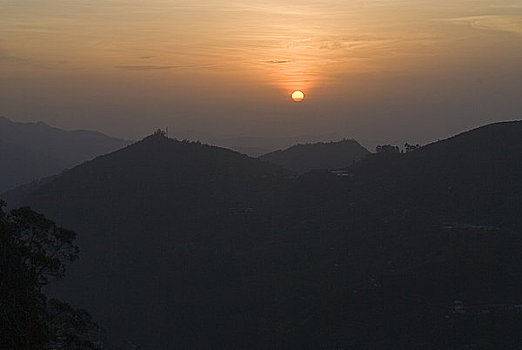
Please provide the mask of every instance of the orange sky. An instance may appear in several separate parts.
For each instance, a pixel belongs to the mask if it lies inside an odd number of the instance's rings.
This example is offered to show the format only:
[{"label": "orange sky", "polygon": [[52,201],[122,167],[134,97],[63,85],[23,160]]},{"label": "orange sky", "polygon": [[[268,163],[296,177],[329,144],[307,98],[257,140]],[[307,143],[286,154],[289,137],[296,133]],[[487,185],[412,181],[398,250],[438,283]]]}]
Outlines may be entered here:
[{"label": "orange sky", "polygon": [[[157,127],[169,126],[183,136],[205,138],[239,135],[287,135],[319,133],[361,138],[429,140],[489,121],[520,118],[522,81],[522,3],[518,0],[497,1],[425,0],[285,1],[206,0],[197,2],[158,0],[0,0],[0,114],[15,120],[43,120],[60,127],[96,129],[123,137],[140,137]],[[301,104],[291,103],[289,95],[295,89],[303,90],[308,98]]]}]

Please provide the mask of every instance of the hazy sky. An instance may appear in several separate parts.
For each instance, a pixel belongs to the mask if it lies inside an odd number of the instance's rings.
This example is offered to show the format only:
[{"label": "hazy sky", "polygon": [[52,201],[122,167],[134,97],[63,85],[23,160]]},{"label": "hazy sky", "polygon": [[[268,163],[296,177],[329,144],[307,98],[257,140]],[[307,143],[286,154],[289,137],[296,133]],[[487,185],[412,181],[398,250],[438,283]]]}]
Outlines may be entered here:
[{"label": "hazy sky", "polygon": [[[169,127],[179,136],[205,139],[233,136],[279,136],[305,134],[332,134],[360,139],[428,141],[492,121],[522,118],[522,0],[324,0],[320,1],[218,0],[189,1],[165,0],[0,0],[0,114],[18,121],[42,120],[58,127],[96,129],[116,136],[138,138],[159,127]],[[303,103],[293,103],[288,96],[295,89],[302,89],[307,96]]]}]

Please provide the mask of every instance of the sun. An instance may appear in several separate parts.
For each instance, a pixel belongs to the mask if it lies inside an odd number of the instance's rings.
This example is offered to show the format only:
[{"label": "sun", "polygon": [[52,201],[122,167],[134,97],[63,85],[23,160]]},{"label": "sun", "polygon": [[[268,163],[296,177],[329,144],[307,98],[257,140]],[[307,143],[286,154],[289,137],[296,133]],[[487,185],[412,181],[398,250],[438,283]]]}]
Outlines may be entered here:
[{"label": "sun", "polygon": [[305,96],[303,92],[299,90],[297,90],[292,92],[291,97],[294,102],[302,102],[304,100]]}]

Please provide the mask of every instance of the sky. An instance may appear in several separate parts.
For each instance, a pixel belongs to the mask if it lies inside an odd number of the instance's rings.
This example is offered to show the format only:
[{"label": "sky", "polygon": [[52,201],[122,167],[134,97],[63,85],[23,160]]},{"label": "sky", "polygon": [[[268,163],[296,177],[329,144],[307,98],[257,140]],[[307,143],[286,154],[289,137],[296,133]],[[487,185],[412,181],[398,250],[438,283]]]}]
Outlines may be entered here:
[{"label": "sky", "polygon": [[[448,137],[458,132],[494,121],[522,119],[522,0],[323,0],[319,1],[225,0],[0,0],[0,114],[16,121],[43,121],[64,129],[94,129],[119,137],[138,139],[158,128],[169,128],[171,136],[203,140],[278,138],[310,134],[318,139],[352,137],[365,142],[427,142]],[[305,92],[305,101],[294,103],[289,97],[296,88]]]}]

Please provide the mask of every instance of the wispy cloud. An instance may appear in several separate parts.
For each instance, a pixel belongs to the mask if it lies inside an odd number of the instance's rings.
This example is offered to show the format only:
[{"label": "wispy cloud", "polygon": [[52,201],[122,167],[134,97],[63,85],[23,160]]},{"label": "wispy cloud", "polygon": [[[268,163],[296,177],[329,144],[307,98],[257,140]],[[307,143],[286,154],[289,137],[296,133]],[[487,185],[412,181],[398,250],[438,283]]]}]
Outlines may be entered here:
[{"label": "wispy cloud", "polygon": [[522,4],[503,4],[505,5],[497,4],[493,4],[489,5],[490,8],[494,8],[509,9],[522,9]]},{"label": "wispy cloud", "polygon": [[484,30],[489,30],[509,32],[517,34],[522,35],[522,16],[518,16],[486,15],[481,16],[472,16],[456,18],[450,19],[450,21],[458,23],[468,23],[472,28]]},{"label": "wispy cloud", "polygon": [[114,68],[122,70],[136,71],[145,70],[164,70],[181,68],[185,68],[185,66],[172,66],[152,65],[125,65],[121,66],[114,66]]},{"label": "wispy cloud", "polygon": [[0,47],[0,62],[9,63],[29,63],[27,59],[13,55],[6,50]]},{"label": "wispy cloud", "polygon": [[270,60],[264,61],[264,63],[273,64],[282,64],[289,63],[292,61],[285,59],[276,59],[274,60]]}]

